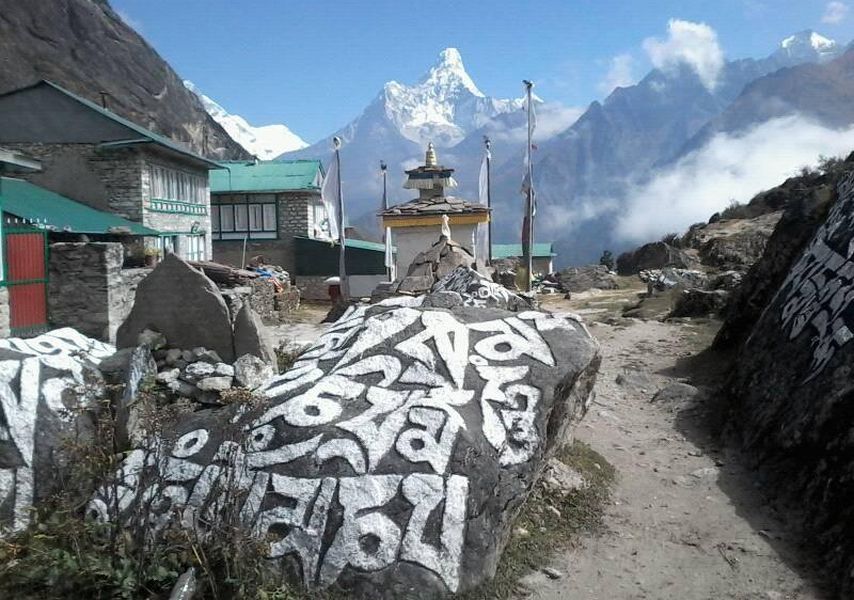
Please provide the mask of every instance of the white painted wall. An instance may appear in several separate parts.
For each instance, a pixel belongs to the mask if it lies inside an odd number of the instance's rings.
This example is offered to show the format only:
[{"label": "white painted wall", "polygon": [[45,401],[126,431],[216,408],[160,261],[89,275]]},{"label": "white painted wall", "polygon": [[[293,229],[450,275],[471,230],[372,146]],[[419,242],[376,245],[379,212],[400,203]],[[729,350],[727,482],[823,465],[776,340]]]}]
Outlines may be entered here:
[{"label": "white painted wall", "polygon": [[[412,262],[417,255],[427,250],[438,241],[441,234],[441,225],[406,227],[392,228],[392,242],[397,250],[395,259],[398,278],[405,277]],[[473,254],[474,242],[477,224],[467,224],[463,225],[451,225],[451,239],[461,245]]]}]

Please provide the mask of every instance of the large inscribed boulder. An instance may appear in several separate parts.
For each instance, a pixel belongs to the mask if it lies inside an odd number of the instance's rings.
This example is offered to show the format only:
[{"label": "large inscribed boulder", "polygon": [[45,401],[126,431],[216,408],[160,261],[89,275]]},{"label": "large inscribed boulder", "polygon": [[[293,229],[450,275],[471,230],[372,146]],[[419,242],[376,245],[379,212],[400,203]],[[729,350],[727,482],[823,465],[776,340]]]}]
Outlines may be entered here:
[{"label": "large inscribed boulder", "polygon": [[[599,363],[598,345],[575,316],[466,306],[437,309],[421,298],[400,297],[369,306],[351,307],[287,372],[272,379],[261,388],[270,401],[255,409],[225,408],[187,416],[165,440],[153,440],[131,453],[118,475],[119,487],[106,484],[89,505],[92,516],[126,522],[133,515],[144,515],[143,527],[161,527],[178,513],[185,527],[224,518],[227,508],[258,538],[270,540],[269,555],[292,579],[311,589],[337,585],[356,597],[431,598],[471,589],[493,575],[517,512],[568,427],[585,413]],[[138,511],[141,502],[152,510]]]},{"label": "large inscribed boulder", "polygon": [[854,174],[839,185],[839,199],[791,269],[750,332],[738,358],[730,389],[733,406],[729,426],[768,476],[806,517],[806,524],[824,546],[824,564],[838,573],[842,597],[850,597],[854,591],[854,437],[851,433],[854,420],[854,343]]},{"label": "large inscribed boulder", "polygon": [[21,530],[29,524],[33,505],[51,493],[56,482],[52,476],[58,459],[56,452],[65,434],[73,431],[76,420],[100,398],[105,395],[104,383],[99,371],[95,367],[101,359],[114,353],[114,347],[86,337],[69,328],[55,330],[30,339],[0,339],[0,532]]},{"label": "large inscribed boulder", "polygon": [[171,347],[190,348],[201,346],[214,350],[227,362],[233,362],[235,358],[231,322],[227,306],[215,283],[174,254],[169,254],[138,286],[132,310],[117,332],[117,344],[118,348],[135,347],[138,343],[138,335],[147,329],[163,333]]}]

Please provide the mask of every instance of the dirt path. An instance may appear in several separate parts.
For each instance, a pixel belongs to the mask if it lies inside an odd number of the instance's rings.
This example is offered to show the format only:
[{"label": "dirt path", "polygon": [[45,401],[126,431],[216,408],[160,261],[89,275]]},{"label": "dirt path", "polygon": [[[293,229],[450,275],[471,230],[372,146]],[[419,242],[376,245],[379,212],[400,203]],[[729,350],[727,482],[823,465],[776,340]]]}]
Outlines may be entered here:
[{"label": "dirt path", "polygon": [[604,600],[645,598],[656,599],[808,599],[821,597],[804,577],[810,571],[797,561],[796,539],[788,539],[784,528],[758,492],[753,479],[733,458],[723,454],[705,433],[706,411],[702,402],[687,406],[660,406],[649,402],[657,390],[678,380],[677,360],[692,354],[710,339],[710,325],[632,321],[627,327],[593,323],[590,330],[602,343],[603,362],[597,385],[597,399],[575,434],[619,469],[619,479],[605,518],[605,532],[583,540],[577,547],[554,558],[550,566],[564,575],[553,580],[540,571],[522,579],[530,598]]}]

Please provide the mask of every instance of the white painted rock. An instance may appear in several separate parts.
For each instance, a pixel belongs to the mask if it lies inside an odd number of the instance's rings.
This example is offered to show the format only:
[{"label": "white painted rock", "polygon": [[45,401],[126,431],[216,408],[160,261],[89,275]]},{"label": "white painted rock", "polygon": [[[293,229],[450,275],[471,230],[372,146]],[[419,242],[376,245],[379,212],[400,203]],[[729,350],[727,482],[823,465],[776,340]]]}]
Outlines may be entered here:
[{"label": "white painted rock", "polygon": [[215,372],[215,367],[211,364],[207,362],[196,362],[190,364],[186,367],[181,375],[181,378],[186,381],[191,383],[195,383],[204,378],[213,376]]},{"label": "white painted rock", "polygon": [[214,365],[214,372],[216,376],[225,377],[234,377],[234,367],[225,363],[220,362]]},{"label": "white painted rock", "polygon": [[180,374],[180,369],[176,368],[168,369],[160,372],[155,376],[155,380],[159,383],[167,384],[177,380]]},{"label": "white painted rock", "polygon": [[96,367],[100,361],[116,353],[114,347],[84,336],[69,327],[52,331],[30,339],[0,339],[0,532],[21,530],[30,523],[32,505],[54,492],[55,469],[62,447],[62,438],[76,430],[75,420],[84,408],[95,407],[106,394],[103,379]]},{"label": "white painted rock", "polygon": [[[583,414],[599,364],[598,345],[577,319],[531,311],[516,312],[476,307],[438,308],[387,305],[351,307],[287,372],[268,381],[260,390],[269,399],[256,410],[241,413],[236,406],[187,415],[165,440],[134,451],[119,474],[122,514],[110,514],[112,485],[107,483],[88,506],[93,517],[121,521],[140,502],[148,502],[151,529],[163,526],[170,515],[199,512],[215,520],[226,480],[246,498],[239,510],[249,532],[270,542],[270,558],[309,589],[334,585],[353,597],[432,598],[467,591],[491,577],[513,528],[514,517],[569,425]],[[241,356],[234,372],[241,378]]]}]

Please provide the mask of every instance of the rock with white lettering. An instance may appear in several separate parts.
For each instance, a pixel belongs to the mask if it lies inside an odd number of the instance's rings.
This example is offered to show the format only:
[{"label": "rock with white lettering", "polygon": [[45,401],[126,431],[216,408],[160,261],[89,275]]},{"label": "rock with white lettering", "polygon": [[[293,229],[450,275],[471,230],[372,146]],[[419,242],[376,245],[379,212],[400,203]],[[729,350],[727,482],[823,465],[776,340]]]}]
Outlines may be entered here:
[{"label": "rock with white lettering", "polygon": [[423,298],[402,297],[350,308],[283,374],[271,378],[259,391],[267,402],[204,411],[181,417],[173,432],[131,453],[115,482],[107,482],[88,506],[91,517],[121,522],[143,501],[150,522],[141,525],[154,531],[179,514],[185,526],[238,514],[241,522],[256,538],[269,542],[269,554],[281,572],[307,588],[337,587],[352,597],[435,598],[470,590],[493,576],[517,514],[549,458],[587,408],[600,359],[597,344],[576,316],[464,306],[449,310],[424,306]]},{"label": "rock with white lettering", "polygon": [[[499,308],[514,311],[529,310],[533,307],[531,300],[509,290],[503,286],[492,281],[474,269],[466,266],[459,266],[448,273],[433,286],[431,292],[456,292],[461,296],[464,306],[471,306]],[[428,294],[424,301],[429,304],[433,303],[432,294]]]},{"label": "rock with white lettering", "polygon": [[114,347],[84,336],[71,328],[63,328],[28,339],[0,339],[0,534],[23,529],[30,523],[33,505],[55,492],[57,469],[63,466],[62,448],[67,436],[85,433],[91,424],[89,409],[94,409],[106,395],[104,381],[97,367],[101,360],[116,353]]},{"label": "rock with white lettering", "polygon": [[[754,326],[743,331],[744,344],[733,364],[735,371],[728,391],[732,402],[728,425],[747,451],[744,456],[755,461],[764,470],[765,480],[804,515],[806,530],[820,542],[824,566],[836,573],[840,588],[834,596],[847,597],[854,595],[854,477],[854,438],[852,432],[854,397],[854,245],[854,174],[839,184],[837,201],[805,249],[801,251],[775,293],[769,294],[766,306],[758,305],[753,313],[758,316]],[[798,233],[789,229],[787,240],[775,234],[765,253],[775,252],[788,241],[794,245]],[[756,267],[770,269],[771,264],[765,256]],[[752,284],[758,274],[751,272]]]},{"label": "rock with white lettering", "polygon": [[223,362],[232,362],[235,358],[231,321],[227,306],[215,283],[198,270],[192,267],[174,254],[168,254],[155,269],[141,281],[137,289],[132,310],[117,332],[117,346],[121,348],[137,345],[137,337],[142,331],[149,329],[162,333],[171,347],[184,348],[203,347],[215,351]]}]

